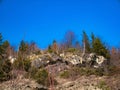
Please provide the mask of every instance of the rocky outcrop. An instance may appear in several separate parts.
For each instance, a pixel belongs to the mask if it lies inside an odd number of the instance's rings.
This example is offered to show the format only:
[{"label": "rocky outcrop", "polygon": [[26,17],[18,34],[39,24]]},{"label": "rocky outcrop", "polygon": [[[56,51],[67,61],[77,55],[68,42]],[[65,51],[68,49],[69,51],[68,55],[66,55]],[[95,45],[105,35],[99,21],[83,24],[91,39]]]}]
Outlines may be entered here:
[{"label": "rocky outcrop", "polygon": [[69,53],[65,54],[63,53],[59,55],[65,60],[63,61],[66,61],[74,65],[76,65],[85,63],[88,64],[86,63],[93,65],[95,67],[97,67],[102,66],[102,65],[107,59],[102,56],[97,55],[94,53],[86,54],[82,56],[76,55],[74,55],[70,53],[68,54]]},{"label": "rocky outcrop", "polygon": [[48,65],[46,68],[49,72],[50,73],[54,74],[55,76],[59,75],[59,72],[64,71],[70,69],[70,67],[64,63],[58,63],[60,62],[57,63],[52,65]]},{"label": "rocky outcrop", "polygon": [[43,54],[43,55],[36,56],[32,58],[30,58],[31,60],[31,65],[37,68],[44,66],[45,66],[50,62],[52,58],[47,54]]},{"label": "rocky outcrop", "polygon": [[74,65],[79,65],[88,64],[96,68],[101,67],[99,66],[103,66],[101,65],[107,60],[102,56],[97,55],[94,53],[86,54],[82,56],[73,54],[74,53],[62,53],[59,55],[52,53],[51,54],[49,53],[46,54],[36,55],[37,56],[33,55],[28,57],[31,59],[32,65],[33,66],[38,68],[42,66],[46,66],[50,64],[54,64],[59,61],[59,62]]}]

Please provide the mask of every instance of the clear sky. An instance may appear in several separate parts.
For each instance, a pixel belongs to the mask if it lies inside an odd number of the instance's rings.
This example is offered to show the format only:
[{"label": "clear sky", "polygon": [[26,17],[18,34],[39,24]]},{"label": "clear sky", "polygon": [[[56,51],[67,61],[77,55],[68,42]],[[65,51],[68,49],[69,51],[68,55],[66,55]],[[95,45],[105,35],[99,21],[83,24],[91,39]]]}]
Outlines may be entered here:
[{"label": "clear sky", "polygon": [[21,40],[24,39],[27,41],[31,41],[32,40],[36,42],[41,48],[44,48],[55,39],[58,41],[62,40],[64,35],[67,30],[71,30],[74,31],[80,41],[82,30],[85,30],[89,35],[92,31],[93,32],[98,36],[99,36],[106,42],[111,45],[115,45],[115,46],[120,44],[120,0],[0,0],[0,31],[3,35],[5,39],[9,40],[13,45],[18,45]]}]

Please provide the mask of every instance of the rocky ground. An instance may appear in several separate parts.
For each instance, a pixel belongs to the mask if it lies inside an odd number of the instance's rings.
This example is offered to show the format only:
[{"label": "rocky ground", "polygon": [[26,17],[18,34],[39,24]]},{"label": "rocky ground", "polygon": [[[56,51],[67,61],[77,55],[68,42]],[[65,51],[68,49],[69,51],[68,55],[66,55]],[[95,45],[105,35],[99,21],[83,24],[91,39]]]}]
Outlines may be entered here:
[{"label": "rocky ground", "polygon": [[105,76],[101,77],[97,77],[93,75],[89,76],[81,76],[81,77],[77,79],[72,81],[70,80],[67,81],[63,79],[64,80],[59,80],[60,86],[59,84],[56,88],[56,90],[120,90],[120,76],[116,76],[112,77]]},{"label": "rocky ground", "polygon": [[97,85],[102,78],[93,76],[87,77],[85,76],[83,76],[78,79],[74,80],[70,81],[72,80],[67,81],[63,82],[65,81],[62,82],[64,83],[60,82],[61,84],[56,87],[56,90],[103,90],[99,88],[98,87]]},{"label": "rocky ground", "polygon": [[[58,85],[57,85],[52,89],[57,90],[120,90],[120,77],[118,76],[111,77],[105,76],[101,77],[97,77],[93,75],[89,76],[82,76],[75,80],[66,79],[62,79],[58,77],[55,79],[58,81]],[[27,79],[18,79],[14,80],[11,80],[0,84],[0,90],[49,90],[48,88],[41,85],[37,83],[33,80]]]},{"label": "rocky ground", "polygon": [[[115,90],[120,90],[120,74],[115,76],[116,75],[109,77],[111,76],[105,76],[105,75],[101,77],[99,76],[91,75],[87,76],[87,74],[85,75],[81,75],[75,76],[73,77],[78,77],[74,79],[68,78],[66,79],[60,78],[60,72],[68,70],[71,71],[73,67],[79,65],[79,64],[82,65],[81,60],[86,61],[84,60],[89,61],[85,63],[87,63],[95,60],[96,61],[95,65],[91,66],[92,67],[96,65],[99,66],[96,68],[99,68],[103,64],[104,66],[104,61],[107,61],[105,60],[100,58],[100,63],[99,60],[96,58],[93,57],[96,55],[92,54],[88,55],[89,56],[86,60],[86,58],[79,58],[81,57],[77,55],[73,55],[69,54],[64,56],[65,55],[60,56],[52,54],[43,54],[45,55],[34,56],[34,55],[28,58],[32,59],[31,60],[32,66],[36,67],[38,69],[44,66],[45,69],[54,77],[58,84],[55,86],[54,86],[54,90]],[[41,85],[37,83],[36,82],[35,80],[22,78],[15,78],[17,79],[7,81],[2,83],[0,83],[0,90],[53,90],[53,89],[48,89],[50,88]],[[17,72],[17,77],[19,76]]]},{"label": "rocky ground", "polygon": [[36,83],[35,81],[27,79],[19,79],[21,80],[16,79],[15,80],[11,80],[0,84],[0,90],[47,90],[47,87],[45,87]]}]

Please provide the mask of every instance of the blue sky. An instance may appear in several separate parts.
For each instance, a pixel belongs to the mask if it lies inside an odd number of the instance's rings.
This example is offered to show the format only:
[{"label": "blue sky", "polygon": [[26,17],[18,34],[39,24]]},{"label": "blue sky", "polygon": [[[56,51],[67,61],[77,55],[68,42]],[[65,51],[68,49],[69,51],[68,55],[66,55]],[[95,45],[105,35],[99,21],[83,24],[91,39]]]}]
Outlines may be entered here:
[{"label": "blue sky", "polygon": [[49,44],[55,39],[58,41],[62,40],[66,31],[70,30],[74,31],[79,40],[81,40],[80,37],[81,39],[82,30],[85,30],[89,35],[92,31],[93,32],[98,36],[102,38],[107,43],[112,46],[112,45],[116,46],[120,44],[120,0],[1,0],[0,5],[0,32],[3,34],[4,38],[10,41],[12,45],[18,45],[21,40],[23,39],[29,42],[33,40],[34,41],[40,46],[38,47],[44,48]]}]

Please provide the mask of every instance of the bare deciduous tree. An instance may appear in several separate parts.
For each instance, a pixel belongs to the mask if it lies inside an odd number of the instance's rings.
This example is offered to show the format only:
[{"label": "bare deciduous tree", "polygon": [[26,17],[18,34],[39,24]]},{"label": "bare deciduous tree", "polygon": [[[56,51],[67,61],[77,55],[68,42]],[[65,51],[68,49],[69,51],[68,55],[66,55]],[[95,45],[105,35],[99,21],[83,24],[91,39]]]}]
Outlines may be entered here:
[{"label": "bare deciduous tree", "polygon": [[111,61],[110,59],[111,64],[119,67],[120,65],[120,49],[118,48],[114,48],[114,46],[111,50]]},{"label": "bare deciduous tree", "polygon": [[75,36],[74,32],[70,31],[67,31],[64,38],[64,44],[66,48],[69,48],[73,46],[75,40]]}]

